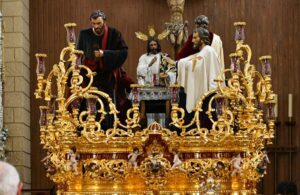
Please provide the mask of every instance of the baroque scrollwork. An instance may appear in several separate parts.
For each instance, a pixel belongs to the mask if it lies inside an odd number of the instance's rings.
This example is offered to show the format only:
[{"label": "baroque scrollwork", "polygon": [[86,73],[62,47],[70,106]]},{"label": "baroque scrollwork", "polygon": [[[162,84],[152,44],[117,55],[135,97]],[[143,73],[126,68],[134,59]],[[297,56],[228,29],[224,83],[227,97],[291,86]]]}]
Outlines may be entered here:
[{"label": "baroque scrollwork", "polygon": [[114,181],[123,181],[128,173],[128,165],[126,161],[124,160],[117,160],[113,161],[103,160],[94,160],[90,159],[92,160],[83,161],[83,166],[84,172],[83,176],[88,180],[93,180]]},{"label": "baroque scrollwork", "polygon": [[[144,129],[140,128],[139,85],[132,85],[133,105],[127,112],[127,118],[124,123],[120,121],[117,115],[118,111],[110,96],[92,86],[95,73],[86,66],[81,64],[82,52],[75,50],[74,23],[66,24],[69,45],[62,50],[58,64],[54,65],[45,78],[45,62],[46,54],[37,54],[37,88],[35,92],[36,98],[45,100],[46,104],[40,107],[40,135],[41,143],[47,151],[47,156],[42,160],[46,168],[48,177],[58,185],[59,192],[65,194],[76,193],[80,194],[89,193],[145,193],[150,191],[175,192],[184,194],[189,192],[226,194],[231,193],[241,193],[252,194],[256,192],[256,184],[266,173],[266,166],[270,162],[264,149],[265,145],[272,142],[274,125],[273,109],[274,103],[274,96],[271,85],[270,56],[262,56],[260,60],[263,67],[261,74],[251,62],[252,52],[250,46],[244,43],[243,35],[245,23],[240,22],[235,24],[237,30],[236,37],[236,51],[230,55],[231,63],[230,69],[225,69],[215,81],[218,85],[217,89],[208,92],[200,98],[194,110],[194,115],[191,121],[185,121],[185,110],[178,105],[178,97],[179,85],[173,85],[169,87],[171,100],[170,129],[166,128],[155,122]],[[200,114],[206,114],[212,124],[211,128],[204,127],[200,118]],[[111,126],[107,127],[105,121],[108,116],[114,121]],[[222,76],[225,72],[229,76],[227,85],[223,85],[224,81]],[[203,105],[208,96],[208,108],[204,110]],[[177,7],[174,11],[180,12],[181,8]]]}]

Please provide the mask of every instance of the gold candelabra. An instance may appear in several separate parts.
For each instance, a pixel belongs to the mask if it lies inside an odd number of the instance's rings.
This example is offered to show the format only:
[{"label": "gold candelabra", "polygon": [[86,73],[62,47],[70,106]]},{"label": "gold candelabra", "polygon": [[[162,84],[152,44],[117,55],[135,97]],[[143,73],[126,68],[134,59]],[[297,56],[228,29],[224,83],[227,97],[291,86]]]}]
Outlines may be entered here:
[{"label": "gold candelabra", "polygon": [[[140,85],[132,85],[132,108],[127,111],[127,118],[124,124],[117,117],[118,111],[109,95],[92,86],[95,73],[81,63],[83,52],[75,49],[75,24],[66,24],[68,46],[61,51],[59,63],[54,65],[45,78],[45,54],[36,54],[37,62],[37,88],[35,92],[36,98],[44,99],[46,104],[40,107],[40,133],[41,143],[47,151],[47,155],[43,160],[49,178],[58,185],[58,194],[170,194],[256,194],[256,183],[266,174],[267,155],[264,149],[266,144],[270,144],[273,138],[274,120],[274,95],[271,89],[271,79],[270,56],[264,56],[260,58],[262,65],[262,74],[250,63],[252,52],[249,46],[244,43],[244,29],[245,23],[239,21],[236,25],[236,51],[230,55],[232,68],[224,70],[216,80],[218,88],[205,94],[199,101],[195,108],[194,116],[191,121],[185,121],[185,112],[178,104],[178,97],[179,85],[170,85],[171,103],[171,125],[177,128],[179,132],[164,128],[155,122],[144,129],[140,129],[139,92]],[[209,119],[213,123],[211,129],[203,128],[199,115],[204,112],[208,115]],[[230,73],[228,84],[224,86],[222,78],[224,73]],[[104,128],[103,124],[109,115],[113,122],[111,126]],[[209,97],[208,110],[203,109],[203,101]]]}]

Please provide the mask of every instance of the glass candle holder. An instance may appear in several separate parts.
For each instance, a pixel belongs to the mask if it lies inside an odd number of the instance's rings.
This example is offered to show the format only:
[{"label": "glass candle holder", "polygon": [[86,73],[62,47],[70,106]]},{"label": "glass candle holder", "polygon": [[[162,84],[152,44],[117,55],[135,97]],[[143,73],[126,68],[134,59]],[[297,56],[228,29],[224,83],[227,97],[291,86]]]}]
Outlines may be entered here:
[{"label": "glass candle holder", "polygon": [[266,75],[270,76],[272,72],[271,69],[271,64],[270,62],[272,58],[270,55],[266,55],[268,56],[261,56],[259,59],[261,63],[262,67],[262,73],[265,77]]},{"label": "glass candle holder", "polygon": [[275,119],[275,111],[274,113],[275,102],[270,102],[266,104],[266,110],[267,108],[266,113],[266,118],[270,120]]},{"label": "glass candle holder", "polygon": [[178,104],[179,100],[179,86],[177,85],[171,85],[170,87],[171,103],[172,104]]},{"label": "glass candle holder", "polygon": [[82,63],[82,58],[84,53],[83,52],[83,51],[78,50],[74,50],[73,53],[75,56],[75,69],[79,69],[79,65],[83,64]]},{"label": "glass candle holder", "polygon": [[159,86],[159,81],[160,77],[159,79],[159,74],[153,74],[153,78],[152,76],[153,82],[152,81],[153,85],[154,86]]},{"label": "glass candle holder", "polygon": [[48,56],[45,54],[38,53],[36,54],[35,55],[37,62],[36,73],[39,74],[44,74],[45,72],[45,58]]},{"label": "glass candle holder", "polygon": [[215,99],[216,103],[216,112],[217,116],[220,116],[224,114],[225,110],[226,103],[226,99],[223,97],[219,97]]},{"label": "glass candle holder", "polygon": [[236,73],[239,71],[240,71],[240,67],[239,60],[240,56],[236,53],[231,53],[229,56],[231,60],[231,68],[235,74]]},{"label": "glass candle holder", "polygon": [[47,119],[48,107],[46,106],[41,106],[39,107],[40,111],[40,117],[39,122],[40,126],[46,126],[47,124]]},{"label": "glass candle holder", "polygon": [[234,23],[235,29],[235,41],[244,41],[245,39],[245,35],[244,30],[246,23],[247,22],[236,22]]},{"label": "glass candle holder", "polygon": [[96,106],[97,102],[97,98],[96,97],[92,97],[87,99],[88,107],[88,111],[90,115],[95,115],[97,114],[97,110]]},{"label": "glass candle holder", "polygon": [[56,96],[52,95],[54,96],[51,96],[51,98],[48,104],[49,112],[49,114],[55,114],[56,106],[55,107],[56,101]]},{"label": "glass candle holder", "polygon": [[81,102],[79,99],[75,99],[75,101],[74,99],[70,105],[70,107],[73,111],[73,109],[79,109]]},{"label": "glass candle holder", "polygon": [[140,99],[139,94],[139,88],[140,86],[135,84],[131,84],[130,86],[132,89],[132,103],[134,104],[138,104]]},{"label": "glass candle holder", "polygon": [[66,29],[67,33],[67,43],[70,44],[75,44],[76,40],[75,31],[76,24],[74,23],[68,23],[64,25]]}]

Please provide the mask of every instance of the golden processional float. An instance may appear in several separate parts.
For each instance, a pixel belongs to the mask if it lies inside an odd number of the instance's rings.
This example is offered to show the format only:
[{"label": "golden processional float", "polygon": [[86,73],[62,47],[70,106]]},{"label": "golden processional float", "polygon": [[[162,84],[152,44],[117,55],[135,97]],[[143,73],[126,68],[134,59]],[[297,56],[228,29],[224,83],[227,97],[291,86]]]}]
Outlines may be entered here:
[{"label": "golden processional float", "polygon": [[[236,28],[236,51],[230,55],[231,61],[231,69],[227,69],[215,80],[218,84],[218,88],[205,94],[198,102],[193,119],[188,122],[184,121],[184,110],[178,106],[178,94],[179,86],[175,85],[169,86],[171,97],[171,124],[178,128],[180,132],[172,131],[155,122],[144,129],[140,129],[139,94],[140,85],[132,85],[133,98],[132,108],[127,111],[127,118],[125,123],[120,122],[117,116],[118,110],[109,95],[92,87],[93,79],[96,73],[91,71],[87,66],[81,64],[83,52],[75,49],[75,24],[66,23],[68,46],[62,49],[58,64],[54,64],[49,74],[45,76],[45,62],[46,54],[36,54],[37,64],[37,88],[35,92],[36,98],[45,100],[45,105],[40,107],[40,137],[42,146],[47,152],[47,156],[43,159],[47,172],[47,176],[57,185],[58,193],[67,195],[76,194],[256,194],[256,185],[266,173],[267,155],[263,148],[272,142],[274,126],[274,96],[271,86],[270,56],[261,56],[262,73],[258,72],[256,66],[250,63],[252,53],[250,47],[244,43],[244,22],[238,22],[234,24]],[[205,112],[209,117],[213,124],[211,129],[202,128],[199,116],[201,112]],[[107,130],[103,130],[103,122],[108,115],[113,118],[113,126]],[[213,94],[206,112],[202,110],[202,105],[204,98]],[[228,84],[224,87],[221,77],[225,73],[229,75]],[[88,84],[83,88],[83,76],[89,79]],[[86,108],[80,108],[80,104],[84,99],[87,103]],[[84,75],[80,75],[83,70],[88,73]],[[212,106],[215,101],[216,107]]]}]

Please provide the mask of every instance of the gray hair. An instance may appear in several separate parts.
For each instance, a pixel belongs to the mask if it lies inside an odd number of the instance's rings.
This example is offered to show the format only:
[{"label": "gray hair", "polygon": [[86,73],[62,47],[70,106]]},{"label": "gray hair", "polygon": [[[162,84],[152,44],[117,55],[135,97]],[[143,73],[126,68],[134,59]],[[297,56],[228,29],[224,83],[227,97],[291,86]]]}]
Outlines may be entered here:
[{"label": "gray hair", "polygon": [[210,45],[209,31],[207,29],[201,27],[197,28],[194,30],[194,33],[198,32],[197,33],[199,34],[200,38],[205,44],[206,45]]},{"label": "gray hair", "polygon": [[195,24],[200,26],[201,27],[202,27],[206,29],[208,29],[209,21],[207,16],[203,15],[200,15],[196,17],[194,23],[195,21]]},{"label": "gray hair", "polygon": [[16,168],[6,162],[0,161],[0,195],[15,195],[17,194],[20,181],[20,178]]}]

